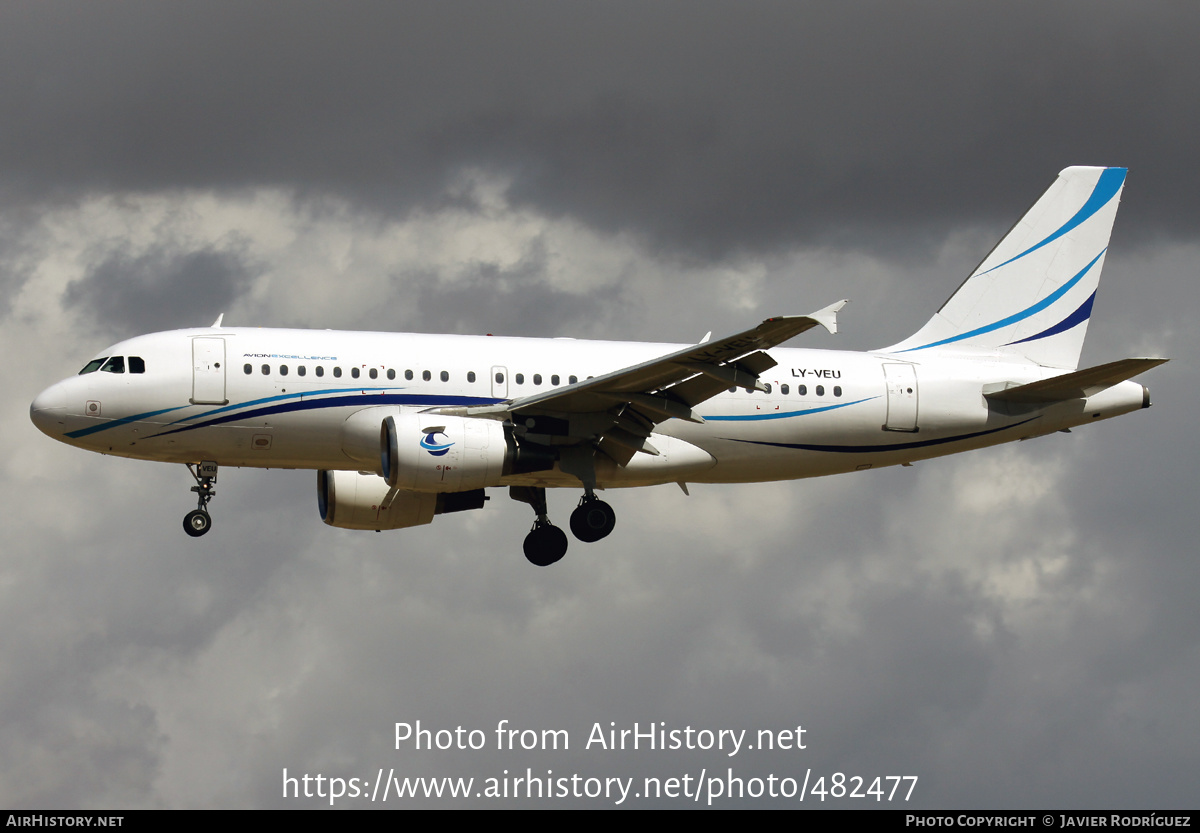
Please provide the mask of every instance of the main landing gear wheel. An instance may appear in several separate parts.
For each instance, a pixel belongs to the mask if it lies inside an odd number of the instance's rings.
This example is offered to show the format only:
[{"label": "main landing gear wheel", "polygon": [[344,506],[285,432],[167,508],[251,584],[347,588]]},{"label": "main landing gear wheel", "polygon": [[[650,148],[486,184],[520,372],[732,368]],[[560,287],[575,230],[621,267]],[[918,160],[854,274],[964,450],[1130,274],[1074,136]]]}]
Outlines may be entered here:
[{"label": "main landing gear wheel", "polygon": [[611,506],[593,495],[584,497],[570,517],[570,527],[575,537],[584,542],[596,542],[609,535],[615,527],[616,520],[615,513]]},{"label": "main landing gear wheel", "polygon": [[189,512],[185,517],[183,523],[183,527],[186,533],[192,537],[199,537],[208,532],[211,527],[212,523],[210,515],[204,510],[199,509]]},{"label": "main landing gear wheel", "polygon": [[562,559],[566,552],[568,545],[568,540],[566,535],[562,530],[548,522],[538,520],[525,539],[523,547],[526,558],[533,564],[537,566],[548,566]]}]

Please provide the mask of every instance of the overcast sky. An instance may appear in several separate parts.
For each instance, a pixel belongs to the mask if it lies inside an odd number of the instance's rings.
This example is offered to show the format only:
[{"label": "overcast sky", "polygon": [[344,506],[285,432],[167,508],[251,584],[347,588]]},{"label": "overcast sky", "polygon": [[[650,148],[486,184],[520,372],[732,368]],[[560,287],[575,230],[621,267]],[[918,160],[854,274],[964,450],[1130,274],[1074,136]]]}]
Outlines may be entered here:
[{"label": "overcast sky", "polygon": [[[7,351],[0,460],[0,806],[42,808],[302,807],[328,802],[282,799],[282,772],[373,780],[380,767],[397,775],[667,777],[732,772],[738,778],[918,775],[910,806],[930,808],[1194,808],[1200,741],[1200,572],[1195,439],[1200,167],[1200,6],[1181,2],[944,3],[640,2],[625,3],[5,3],[0,6],[0,338]],[[615,534],[539,571],[519,551],[532,514],[498,489],[485,509],[381,535],[332,529],[319,522],[313,473],[222,469],[211,535],[189,540],[179,524],[194,502],[184,467],[100,457],[49,441],[28,422],[28,402],[111,343],[143,332],[207,324],[224,312],[226,324],[689,341],[850,298],[837,337],[809,332],[792,345],[861,350],[894,343],[918,328],[1066,165],[1121,165],[1130,169],[1082,361],[1089,364],[1150,354],[1174,359],[1145,376],[1155,407],[1068,434],[885,471],[781,484],[608,491],[619,518]],[[583,748],[594,724],[619,728],[806,730],[804,751],[625,752]],[[487,732],[485,751],[424,751],[393,741],[396,721]],[[505,718],[516,728],[567,730],[568,751],[496,751],[494,729]],[[556,802],[443,799],[406,806],[550,806]],[[551,514],[564,525],[578,493],[551,493]]]}]

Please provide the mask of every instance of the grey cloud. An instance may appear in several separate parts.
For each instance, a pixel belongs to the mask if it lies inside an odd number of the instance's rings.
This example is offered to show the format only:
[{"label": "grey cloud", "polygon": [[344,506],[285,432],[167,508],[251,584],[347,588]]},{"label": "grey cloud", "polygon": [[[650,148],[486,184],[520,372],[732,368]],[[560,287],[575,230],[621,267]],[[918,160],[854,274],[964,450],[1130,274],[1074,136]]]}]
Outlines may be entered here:
[{"label": "grey cloud", "polygon": [[83,277],[69,286],[65,295],[65,305],[79,310],[86,309],[88,316],[108,331],[124,335],[156,330],[206,326],[219,314],[227,310],[248,286],[253,276],[251,268],[238,251],[209,247],[192,251],[182,251],[171,245],[159,245],[144,253],[135,255],[120,251],[108,255]]}]

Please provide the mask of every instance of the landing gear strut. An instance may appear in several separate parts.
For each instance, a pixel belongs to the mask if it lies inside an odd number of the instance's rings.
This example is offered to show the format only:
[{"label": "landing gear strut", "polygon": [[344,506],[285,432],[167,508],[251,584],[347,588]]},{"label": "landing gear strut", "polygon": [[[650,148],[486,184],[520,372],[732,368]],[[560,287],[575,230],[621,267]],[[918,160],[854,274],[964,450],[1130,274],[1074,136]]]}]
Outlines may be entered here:
[{"label": "landing gear strut", "polygon": [[212,521],[207,509],[207,505],[215,495],[214,485],[217,478],[217,463],[210,461],[205,461],[198,464],[187,463],[187,466],[197,485],[190,489],[198,495],[197,509],[188,513],[183,520],[183,528],[190,537],[199,537],[208,532],[212,525]]},{"label": "landing gear strut", "polygon": [[596,486],[595,459],[597,452],[594,448],[581,446],[561,449],[559,463],[562,471],[577,477],[584,487],[584,495],[570,517],[570,526],[573,533],[579,540],[590,543],[601,540],[612,532],[616,522],[615,513],[609,504],[597,498],[595,493]]},{"label": "landing gear strut", "polygon": [[567,537],[563,531],[551,523],[547,515],[547,507],[544,488],[515,486],[510,488],[510,495],[513,499],[528,503],[532,506],[537,517],[531,530],[525,538],[523,547],[526,558],[535,566],[548,566],[560,560],[565,554],[568,544]]},{"label": "landing gear strut", "polygon": [[570,517],[570,525],[572,532],[579,540],[590,543],[601,540],[613,531],[616,521],[615,513],[611,506],[598,498],[594,494],[588,493],[582,499]]}]

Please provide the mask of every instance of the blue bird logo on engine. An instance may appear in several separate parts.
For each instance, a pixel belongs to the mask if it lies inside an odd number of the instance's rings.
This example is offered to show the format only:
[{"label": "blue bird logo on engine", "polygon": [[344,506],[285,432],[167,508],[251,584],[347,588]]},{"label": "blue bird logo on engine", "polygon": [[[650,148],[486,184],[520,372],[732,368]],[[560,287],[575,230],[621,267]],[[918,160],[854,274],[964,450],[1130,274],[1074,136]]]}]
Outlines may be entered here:
[{"label": "blue bird logo on engine", "polygon": [[454,444],[453,442],[438,443],[434,438],[439,435],[447,439],[445,434],[438,432],[432,432],[422,436],[419,445],[433,456],[444,456]]}]

